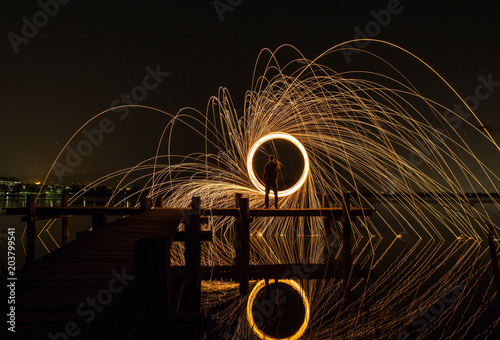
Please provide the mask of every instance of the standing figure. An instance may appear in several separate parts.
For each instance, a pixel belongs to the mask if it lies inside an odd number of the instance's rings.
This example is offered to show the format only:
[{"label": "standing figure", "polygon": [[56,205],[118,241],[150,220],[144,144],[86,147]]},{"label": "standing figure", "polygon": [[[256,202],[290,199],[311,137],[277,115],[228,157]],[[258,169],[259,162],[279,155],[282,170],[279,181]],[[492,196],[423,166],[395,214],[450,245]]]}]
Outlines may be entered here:
[{"label": "standing figure", "polygon": [[280,164],[275,160],[275,155],[269,155],[269,162],[266,164],[264,172],[265,190],[265,204],[266,208],[269,208],[269,195],[271,188],[274,194],[274,199],[275,209],[278,209],[278,192],[277,181],[280,168]]}]

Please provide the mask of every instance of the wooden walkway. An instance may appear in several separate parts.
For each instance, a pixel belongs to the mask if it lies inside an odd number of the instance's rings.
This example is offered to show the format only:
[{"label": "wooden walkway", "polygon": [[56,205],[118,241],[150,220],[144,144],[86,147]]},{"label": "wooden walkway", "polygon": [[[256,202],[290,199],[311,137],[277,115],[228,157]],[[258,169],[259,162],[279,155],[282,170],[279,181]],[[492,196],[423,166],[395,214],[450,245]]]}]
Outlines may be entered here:
[{"label": "wooden walkway", "polygon": [[[342,220],[344,225],[344,254],[342,264],[332,261],[327,264],[314,264],[315,270],[310,272],[307,279],[320,279],[343,278],[347,288],[350,268],[354,269],[354,274],[364,275],[357,267],[352,268],[350,217],[371,215],[372,210],[350,207],[348,195],[343,207],[329,207],[328,201],[323,202],[323,208],[313,209],[283,209],[277,210],[249,209],[248,200],[237,193],[236,207],[228,209],[200,209],[199,198],[193,198],[191,209],[151,208],[151,202],[145,201],[140,208],[89,208],[73,207],[45,208],[35,207],[33,197],[27,208],[8,209],[7,214],[23,214],[30,230],[28,237],[28,253],[34,254],[35,220],[47,218],[92,214],[93,231],[80,233],[75,240],[38,260],[28,263],[25,268],[17,273],[16,290],[16,332],[13,339],[149,339],[148,329],[154,329],[163,333],[168,328],[169,334],[191,339],[197,338],[201,329],[195,323],[202,323],[199,313],[200,307],[201,280],[213,279],[239,281],[241,294],[248,294],[249,280],[278,278],[285,272],[293,272],[293,264],[249,266],[249,224],[253,217],[288,216],[321,216],[324,220],[325,232],[329,231],[329,220]],[[234,266],[200,267],[200,242],[212,240],[212,232],[202,231],[199,226],[211,216],[234,216],[237,223],[235,230],[239,241],[235,243],[236,256]],[[169,267],[170,245],[177,241],[185,242],[186,267]],[[128,212],[134,215],[106,224],[106,214],[120,214]],[[183,294],[174,292],[173,277],[183,277]],[[178,232],[177,228],[181,222],[185,222],[185,232]],[[174,300],[184,308],[173,308]]]},{"label": "wooden walkway", "polygon": [[134,255],[134,244],[141,239],[157,236],[165,236],[173,240],[177,227],[183,216],[179,209],[155,209],[108,224],[104,229],[79,234],[76,240],[32,263],[18,273],[16,284],[16,328],[15,339],[50,339],[51,332],[54,339],[130,339],[139,325],[141,316],[140,309],[133,296],[133,279],[135,274]]}]

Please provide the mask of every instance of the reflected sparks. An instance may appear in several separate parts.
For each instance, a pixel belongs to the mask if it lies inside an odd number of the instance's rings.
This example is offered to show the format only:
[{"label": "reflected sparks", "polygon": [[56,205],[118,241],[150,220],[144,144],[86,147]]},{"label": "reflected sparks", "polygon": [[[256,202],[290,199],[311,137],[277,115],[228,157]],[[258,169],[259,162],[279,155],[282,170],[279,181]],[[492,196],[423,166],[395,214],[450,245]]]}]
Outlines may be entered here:
[{"label": "reflected sparks", "polygon": [[[484,241],[489,223],[498,233],[500,204],[492,195],[468,195],[467,192],[499,192],[500,179],[487,165],[499,158],[499,147],[487,131],[474,128],[482,125],[474,114],[467,120],[437,99],[426,97],[398,66],[398,59],[411,59],[450,96],[447,102],[463,101],[442,77],[416,56],[393,44],[373,40],[371,46],[376,46],[390,56],[365,52],[371,62],[354,71],[345,65],[327,63],[348,49],[348,43],[335,46],[314,60],[309,60],[293,47],[284,46],[276,51],[263,50],[256,64],[252,89],[246,93],[244,112],[238,114],[227,89],[220,89],[218,96],[211,98],[206,113],[186,108],[175,114],[139,105],[133,106],[165,115],[167,121],[154,156],[125,169],[120,169],[96,180],[89,188],[113,181],[119,185],[107,205],[117,205],[140,196],[163,197],[164,207],[189,207],[192,197],[200,196],[203,208],[233,208],[235,192],[248,196],[251,208],[264,208],[264,191],[253,167],[253,159],[259,147],[275,138],[292,142],[300,151],[304,160],[302,175],[295,185],[279,192],[281,208],[318,208],[322,206],[321,195],[329,195],[331,206],[342,206],[342,193],[351,192],[351,206],[376,210],[373,216],[361,216],[351,220],[353,235],[352,262],[364,271],[351,274],[352,284],[347,295],[341,279],[281,281],[299,292],[307,315],[296,337],[323,339],[403,338],[407,337],[467,339],[471,333],[489,337],[500,320],[496,314],[486,326],[481,320],[492,313],[496,292],[488,272],[490,261]],[[328,260],[340,261],[343,248],[342,223],[334,220],[329,227],[332,234],[324,235],[324,221],[319,218],[289,217],[261,218],[252,220],[250,263],[258,265],[300,263],[306,266]],[[215,310],[222,300],[231,302],[213,315],[218,325],[212,333],[234,339],[255,335],[268,339],[253,321],[251,305],[265,283],[258,280],[249,296],[238,296],[234,282],[204,281],[204,311]],[[233,265],[234,252],[232,217],[210,217],[207,228],[216,236],[211,243],[202,245],[202,266]],[[491,152],[491,159],[479,159],[469,142],[453,125],[456,120],[476,131],[483,140],[482,148]],[[173,153],[186,143],[192,146],[185,136],[201,136],[198,152]],[[183,265],[183,246],[177,242],[171,249],[172,265]],[[41,241],[58,243],[51,233],[52,223],[48,223],[39,234]],[[141,185],[139,196],[118,196],[122,189]],[[281,61],[277,54],[285,50],[296,57]],[[117,113],[108,109],[93,118]],[[83,191],[72,197],[71,203],[83,195]]]},{"label": "reflected sparks", "polygon": [[[310,316],[310,311],[309,302],[304,291],[299,283],[293,280],[279,280],[274,282],[272,288],[266,287],[265,281],[261,279],[254,287],[250,293],[246,308],[246,312],[248,323],[256,335],[261,339],[277,340],[286,338],[292,340],[299,339],[304,333],[308,324]],[[261,329],[263,324],[270,323],[278,329],[280,328],[274,324],[283,322],[283,328],[287,327],[286,318],[282,314],[286,313],[299,314],[302,318],[299,323],[300,327],[294,332],[283,337],[274,337]],[[304,311],[299,312],[296,306],[294,309],[284,310],[285,306],[283,306],[290,298],[280,289],[277,283],[290,286],[301,296]],[[271,291],[264,294],[265,298],[257,303],[256,299],[260,292],[267,289]]]}]

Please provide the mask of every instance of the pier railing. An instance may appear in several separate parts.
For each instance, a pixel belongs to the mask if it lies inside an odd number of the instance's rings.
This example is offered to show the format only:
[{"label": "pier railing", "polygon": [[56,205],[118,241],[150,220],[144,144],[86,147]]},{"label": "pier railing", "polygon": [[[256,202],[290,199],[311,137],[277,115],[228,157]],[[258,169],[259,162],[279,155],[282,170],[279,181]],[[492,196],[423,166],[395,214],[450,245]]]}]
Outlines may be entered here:
[{"label": "pier railing", "polygon": [[[329,197],[324,194],[321,208],[305,209],[250,209],[248,198],[236,193],[233,208],[200,208],[200,197],[192,197],[191,208],[163,208],[162,198],[156,198],[154,208],[162,211],[160,215],[171,216],[179,216],[179,223],[184,223],[185,231],[177,231],[173,224],[173,242],[185,242],[185,267],[178,267],[167,265],[166,277],[169,282],[174,272],[182,272],[186,279],[184,288],[186,301],[183,302],[189,312],[199,310],[201,294],[201,279],[206,276],[206,268],[201,266],[201,242],[212,240],[212,232],[201,230],[201,223],[207,223],[210,217],[223,216],[233,216],[235,236],[234,242],[235,256],[233,265],[210,268],[210,273],[222,279],[232,279],[240,283],[240,294],[249,294],[249,281],[258,277],[266,278],[275,276],[293,264],[250,266],[250,226],[254,217],[271,217],[288,216],[319,217],[323,219],[324,236],[331,234],[331,221],[340,221],[342,225],[343,240],[342,265],[341,276],[347,289],[352,269],[352,234],[351,223],[355,221],[355,216],[371,216],[374,210],[350,206],[350,194],[342,194],[342,207],[330,207]],[[68,193],[63,193],[61,207],[37,207],[35,195],[27,195],[27,207],[6,209],[7,215],[23,215],[22,220],[27,222],[27,252],[26,263],[33,262],[35,258],[36,232],[36,221],[48,219],[62,218],[62,245],[68,244],[69,226],[68,219],[72,216],[92,215],[92,230],[105,229],[108,215],[128,216],[140,213],[148,213],[153,207],[152,198],[142,197],[139,207],[80,207],[68,206]],[[325,276],[338,275],[334,272],[336,264],[314,264]],[[168,302],[169,310],[174,311],[172,293],[169,292]],[[321,276],[311,274],[310,280]],[[136,268],[138,275],[142,268]],[[166,287],[172,287],[171,281]],[[166,250],[166,256],[171,252]]]},{"label": "pier railing", "polygon": [[[82,207],[68,206],[68,192],[63,192],[61,197],[62,207],[36,207],[36,195],[28,194],[26,207],[4,208],[7,215],[22,215],[21,220],[27,222],[26,229],[27,246],[26,263],[34,262],[35,256],[36,234],[36,221],[61,218],[62,224],[62,246],[66,245],[69,240],[69,218],[73,216],[92,216],[92,230],[106,227],[108,215],[121,216],[127,216],[147,211],[153,208],[153,201],[147,197],[141,198],[139,207]],[[238,202],[242,199],[240,194],[236,194],[235,208],[200,208],[200,216],[233,216],[241,219],[242,213],[248,214],[243,218],[282,216],[317,216],[322,217],[327,221],[331,219],[349,220],[348,216],[357,216],[361,215],[370,216],[373,211],[369,209],[351,207],[349,195],[345,194],[342,200],[344,204],[340,207],[329,207],[328,198],[325,194],[323,200],[323,208],[303,209],[251,209],[247,206],[239,207]],[[164,201],[160,197],[155,199],[155,208],[162,207]],[[350,225],[346,224],[343,232],[350,233]],[[185,212],[189,209],[183,208],[163,208],[167,209],[174,209]],[[344,239],[349,235],[345,234]]]}]

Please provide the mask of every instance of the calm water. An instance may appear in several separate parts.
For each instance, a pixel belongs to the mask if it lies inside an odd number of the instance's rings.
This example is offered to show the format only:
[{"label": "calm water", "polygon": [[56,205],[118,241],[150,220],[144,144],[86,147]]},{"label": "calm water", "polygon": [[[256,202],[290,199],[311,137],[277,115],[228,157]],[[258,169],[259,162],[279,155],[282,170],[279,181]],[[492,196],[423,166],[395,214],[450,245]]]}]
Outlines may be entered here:
[{"label": "calm water", "polygon": [[[455,312],[472,318],[481,307],[483,296],[492,296],[495,288],[491,285],[492,271],[487,264],[490,260],[487,242],[476,243],[458,238],[442,228],[438,220],[427,222],[438,229],[445,240],[436,240],[425,236],[425,232],[418,227],[418,221],[412,216],[392,216],[391,211],[398,210],[397,204],[375,204],[378,213],[370,218],[379,233],[373,238],[367,237],[368,233],[359,220],[355,223],[363,237],[357,237],[358,242],[353,242],[353,260],[363,268],[372,268],[369,283],[366,277],[353,278],[352,294],[366,297],[352,304],[352,309],[338,314],[347,321],[358,317],[358,310],[369,307],[372,313],[363,317],[363,322],[369,323],[371,318],[376,316],[375,324],[388,325],[386,329],[413,332],[412,319],[416,325],[425,317],[429,325],[441,315],[432,311],[433,304],[452,300],[444,293],[449,285],[455,285],[466,292],[466,299],[472,303],[463,303],[458,307],[451,303],[445,305],[445,309],[450,311],[456,308]],[[319,236],[313,237],[306,242],[295,237],[258,237],[254,235],[252,239],[252,262],[272,263],[275,254],[286,259],[299,259],[297,243],[304,242],[306,248],[316,249],[322,245],[323,239]],[[25,225],[20,216],[8,216],[1,210],[0,215],[0,245],[2,249],[2,267],[5,263],[5,233],[8,228],[16,228],[16,253],[17,269],[22,268],[25,258],[21,243],[21,238]],[[308,290],[311,301],[321,301],[333,313],[337,313],[336,304],[343,290],[333,283],[324,287],[320,282],[310,281]],[[50,228],[50,233],[42,232],[36,246],[36,258],[58,248],[61,238],[61,221],[57,220]],[[339,326],[322,321],[331,319],[331,315],[316,305],[311,321],[311,329],[324,329],[328,331],[316,338],[331,338],[330,328],[347,332],[355,325],[348,322]],[[70,218],[70,240],[75,238],[77,232],[88,230],[91,224],[90,215]],[[483,332],[495,318],[492,313],[500,307],[493,302],[478,322],[473,325],[473,332]],[[22,207],[27,204],[24,197],[0,197],[0,207]],[[494,204],[485,204],[484,208],[495,224],[500,225],[499,212]],[[335,259],[340,260],[341,233],[338,225],[336,231],[340,237],[332,241],[332,254]],[[229,324],[232,313],[240,314],[244,318],[244,310],[235,306],[227,309],[230,313],[221,314],[222,324]],[[108,199],[92,199],[76,201],[75,206],[103,206]],[[61,206],[61,200],[42,198],[37,202],[37,206]],[[404,310],[411,303],[410,298],[417,302],[416,314]],[[213,242],[215,252],[223,252],[228,249],[219,242]],[[421,295],[437,289],[438,293],[418,302]],[[403,232],[413,227],[422,239]],[[45,225],[45,221],[39,221],[36,226],[39,233]],[[450,319],[454,327],[459,327],[461,320]],[[233,332],[235,329],[223,328],[221,332]],[[483,272],[476,282],[474,278],[477,272]],[[390,325],[395,319],[399,320],[397,325]],[[367,328],[367,336],[375,331]],[[400,237],[395,237],[395,233],[401,233]],[[432,313],[426,312],[428,307]],[[425,338],[433,338],[433,334]],[[481,235],[485,234],[476,230]]]}]

